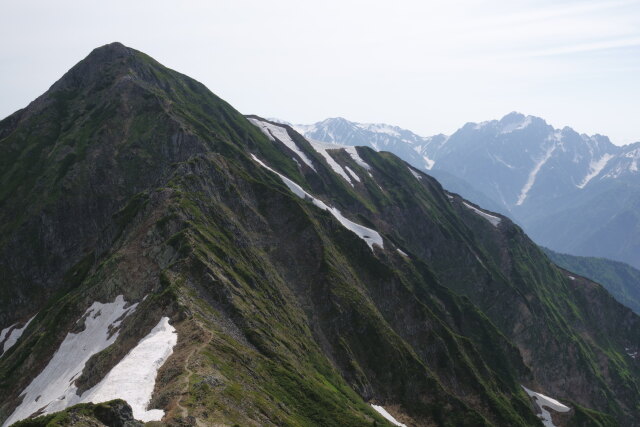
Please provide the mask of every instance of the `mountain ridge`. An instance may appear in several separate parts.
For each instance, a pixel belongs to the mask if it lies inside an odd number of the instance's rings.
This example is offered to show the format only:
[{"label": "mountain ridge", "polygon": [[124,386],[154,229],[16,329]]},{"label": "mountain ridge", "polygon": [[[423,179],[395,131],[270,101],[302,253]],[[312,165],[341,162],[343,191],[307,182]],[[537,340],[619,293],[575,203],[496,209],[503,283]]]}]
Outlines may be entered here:
[{"label": "mountain ridge", "polygon": [[[0,333],[7,334],[32,319],[0,360],[0,417],[5,423],[37,408],[36,415],[60,403],[30,392],[42,373],[58,372],[47,380],[47,396],[67,396],[82,400],[97,393],[108,398],[123,397],[122,372],[150,339],[164,326],[174,339],[163,341],[166,358],[145,382],[145,394],[136,396],[132,415],[172,425],[188,423],[259,425],[389,425],[374,404],[407,425],[540,425],[538,399],[529,396],[522,386],[561,400],[571,408],[568,412],[554,411],[553,419],[595,425],[636,422],[640,369],[626,352],[640,341],[640,318],[610,297],[600,286],[585,279],[575,282],[553,265],[515,223],[443,190],[439,182],[389,153],[316,144],[290,128],[254,116],[249,120],[203,86],[131,49],[114,46],[115,54],[93,64],[99,72],[93,81],[72,77],[14,119],[0,121],[0,148],[11,156],[0,164],[0,268],[4,279],[0,287]],[[77,339],[86,350],[57,354]],[[57,371],[50,363],[62,359],[73,366]]]}]

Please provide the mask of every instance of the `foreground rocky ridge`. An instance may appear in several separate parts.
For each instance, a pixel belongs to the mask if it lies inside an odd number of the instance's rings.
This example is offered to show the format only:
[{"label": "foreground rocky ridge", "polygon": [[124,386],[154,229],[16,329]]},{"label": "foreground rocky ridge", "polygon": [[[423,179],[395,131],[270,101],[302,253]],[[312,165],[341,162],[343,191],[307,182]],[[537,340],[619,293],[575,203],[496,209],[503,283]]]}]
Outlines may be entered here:
[{"label": "foreground rocky ridge", "polygon": [[370,404],[383,405],[399,422],[412,425],[539,425],[534,403],[520,385],[563,401],[571,410],[553,418],[570,425],[633,425],[637,417],[639,366],[624,350],[638,346],[638,317],[612,299],[600,286],[585,279],[574,280],[553,265],[514,223],[444,191],[438,182],[392,155],[367,149],[329,149],[311,143],[291,128],[253,116],[249,121],[194,80],[169,70],[135,50],[114,43],[94,51],[33,104],[0,122],[0,147],[9,155],[0,166],[1,329],[34,317],[15,344],[0,357],[0,419],[7,419],[21,402],[21,393],[50,361],[65,336],[83,331],[82,315],[95,302],[111,303],[120,295],[137,308],[118,322],[115,343],[91,356],[78,378],[69,378],[80,394],[94,387],[166,316],[177,332],[177,342],[157,373],[150,407],[164,410],[163,424],[316,425],[368,425],[387,422]]}]

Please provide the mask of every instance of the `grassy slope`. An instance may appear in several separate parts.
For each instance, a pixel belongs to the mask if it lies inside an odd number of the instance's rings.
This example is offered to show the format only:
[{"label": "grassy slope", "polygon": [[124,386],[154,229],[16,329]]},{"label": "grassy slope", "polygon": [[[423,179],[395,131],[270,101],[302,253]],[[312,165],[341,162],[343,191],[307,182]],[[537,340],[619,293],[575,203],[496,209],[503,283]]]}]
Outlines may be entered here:
[{"label": "grassy slope", "polygon": [[559,266],[567,270],[581,275],[601,284],[621,303],[629,307],[637,313],[640,313],[640,271],[624,263],[603,258],[587,257],[582,257],[559,253],[543,247],[543,250],[550,259]]},{"label": "grassy slope", "polygon": [[[21,236],[23,228],[49,207],[56,207],[66,186],[80,190],[96,179],[90,159],[106,147],[115,167],[112,174],[133,185],[114,192],[82,193],[89,201],[116,195],[119,201],[104,214],[102,229],[86,236],[96,262],[85,269],[87,255],[73,254],[68,267],[54,273],[72,278],[74,269],[88,278],[73,280],[77,289],[43,310],[21,344],[0,361],[0,375],[6,390],[19,391],[28,378],[15,378],[18,367],[48,353],[61,334],[46,334],[55,325],[73,322],[89,299],[111,297],[117,292],[129,292],[132,298],[155,292],[139,315],[169,313],[181,331],[194,331],[179,342],[175,357],[162,374],[155,401],[176,420],[188,414],[210,422],[294,425],[361,425],[383,421],[364,400],[399,405],[405,415],[423,423],[446,425],[530,425],[537,422],[518,383],[536,381],[555,391],[571,392],[544,375],[570,373],[582,381],[593,380],[595,394],[616,395],[619,381],[628,384],[627,393],[636,396],[637,371],[619,354],[624,336],[609,340],[598,336],[583,338],[576,328],[594,331],[594,325],[585,312],[590,301],[574,288],[512,224],[498,232],[455,200],[451,203],[437,182],[425,177],[417,181],[401,161],[388,153],[359,152],[374,169],[372,178],[342,153],[335,156],[365,178],[355,189],[337,177],[303,140],[299,142],[320,167],[317,174],[298,167],[284,147],[269,141],[243,117],[197,82],[164,68],[139,52],[134,54],[123,77],[118,65],[105,81],[69,95],[65,116],[69,134],[103,135],[94,140],[77,139],[75,157],[61,163],[39,162],[28,174],[45,178],[33,183],[15,178],[33,163],[26,156],[33,138],[20,132],[35,128],[29,118],[0,142],[16,152],[17,168],[7,164],[2,169],[3,200],[13,200],[29,209],[15,210],[16,224],[3,228],[1,238]],[[385,251],[371,252],[365,243],[339,225],[331,215],[292,195],[276,176],[261,168],[247,156],[251,152],[313,193],[339,207],[355,221],[375,228],[385,235]],[[68,118],[86,99],[100,90],[120,94],[119,85],[131,85],[118,100],[112,114],[94,123]],[[565,360],[564,368],[532,345],[541,341],[579,355]],[[119,277],[138,270],[144,259],[151,263],[142,285],[111,277],[116,270]],[[38,159],[48,157],[61,140],[60,134],[36,150]],[[509,322],[518,316],[530,322],[527,334],[512,330]],[[115,360],[109,351],[95,358],[103,369]],[[600,360],[610,364],[616,378],[602,378]],[[499,310],[518,306],[527,300],[528,312]],[[620,416],[619,402],[612,398],[609,412]],[[534,373],[526,367],[511,340],[517,344]],[[50,196],[43,204],[31,204],[45,193]],[[37,249],[42,241],[35,239],[25,250]],[[395,252],[395,246],[410,254],[409,260]],[[610,303],[604,312],[615,313],[618,307]],[[115,352],[127,350],[123,337]],[[14,291],[9,285],[2,290],[11,296]],[[99,104],[87,110],[101,112]],[[14,127],[13,119],[1,126]]]}]

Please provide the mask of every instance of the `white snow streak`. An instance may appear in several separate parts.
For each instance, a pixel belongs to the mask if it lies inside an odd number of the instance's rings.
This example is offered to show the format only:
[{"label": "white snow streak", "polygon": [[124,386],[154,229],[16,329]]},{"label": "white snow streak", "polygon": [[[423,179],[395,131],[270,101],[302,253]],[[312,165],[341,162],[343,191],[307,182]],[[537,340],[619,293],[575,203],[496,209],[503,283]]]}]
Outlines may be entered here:
[{"label": "white snow streak", "polygon": [[382,416],[393,424],[397,426],[404,427],[408,427],[404,424],[399,422],[390,414],[386,411],[384,407],[377,405],[371,404],[372,407]]},{"label": "white snow streak", "polygon": [[422,176],[411,168],[410,167],[408,168],[411,173],[416,179],[421,180],[422,180]]},{"label": "white snow streak", "polygon": [[119,333],[117,330],[110,336],[112,329],[117,328],[124,319],[135,310],[137,303],[125,308],[126,302],[121,294],[111,303],[103,304],[95,301],[85,313],[85,329],[77,334],[69,332],[64,340],[47,365],[22,393],[22,402],[5,422],[2,426],[7,426],[26,418],[37,411],[42,410],[42,414],[56,412],[83,401],[76,393],[77,389],[73,382],[81,373],[90,357],[111,345],[116,339]]},{"label": "white snow streak", "polygon": [[161,420],[164,415],[164,411],[160,409],[146,410],[152,396],[158,371],[170,356],[177,341],[177,334],[175,328],[169,324],[168,317],[163,317],[150,333],[145,337],[105,376],[101,382],[83,394],[82,401],[98,403],[118,398],[126,400],[133,409],[134,418],[145,422]]},{"label": "white snow streak", "polygon": [[285,176],[272,169],[251,153],[252,158],[264,168],[276,174],[294,194],[300,198],[307,200],[311,200],[313,204],[323,210],[327,210],[346,228],[353,232],[366,242],[373,251],[373,244],[383,247],[383,241],[381,236],[374,230],[355,223],[344,217],[338,209],[329,206],[320,200],[314,197],[308,193],[297,184]]},{"label": "white snow streak", "polygon": [[287,132],[286,128],[262,121],[257,119],[249,118],[248,120],[257,127],[274,142],[276,137],[281,142],[299,156],[302,161],[315,171],[316,170],[312,162],[302,150],[297,145],[291,138]]},{"label": "white snow streak", "polygon": [[435,164],[435,161],[431,159],[425,155],[423,155],[423,160],[425,161],[425,165],[427,170],[431,170]]},{"label": "white snow streak", "polygon": [[349,176],[345,171],[332,157],[327,151],[331,149],[336,150],[334,149],[346,148],[343,146],[336,146],[336,144],[332,144],[324,143],[313,140],[308,140],[314,149],[325,158],[326,161],[333,171],[344,178],[347,182],[353,186],[353,184]]},{"label": "white snow streak", "polygon": [[355,162],[357,164],[361,167],[368,171],[372,170],[371,169],[371,166],[364,161],[359,155],[355,146],[348,146],[344,147],[344,149],[352,158]]},{"label": "white snow streak", "polygon": [[533,398],[541,411],[541,412],[538,416],[546,427],[557,427],[553,422],[551,415],[548,409],[550,409],[561,413],[570,411],[570,408],[554,399],[544,395],[540,393],[535,392],[523,386],[522,387],[529,396]]},{"label": "white snow streak", "polygon": [[501,221],[501,218],[493,215],[491,215],[463,201],[463,204],[468,208],[475,212],[477,214],[489,221],[496,228]]},{"label": "white snow streak", "polygon": [[345,166],[346,171],[348,172],[350,176],[356,180],[357,182],[361,182],[361,180],[359,176],[350,168],[347,166]]},{"label": "white snow streak", "polygon": [[6,335],[13,329],[15,325],[11,325],[1,331],[0,332],[0,343],[2,343],[5,339]]},{"label": "white snow streak", "polygon": [[515,167],[506,162],[501,158],[497,156],[491,156],[492,158],[493,159],[504,165],[510,169],[515,169]]},{"label": "white snow streak", "polygon": [[18,340],[31,322],[35,317],[35,315],[27,321],[21,328],[15,328],[14,325],[7,328],[3,330],[0,334],[0,344],[8,333],[9,333],[3,346],[2,351],[0,355],[1,356],[13,346]]},{"label": "white snow streak", "polygon": [[542,167],[549,159],[557,147],[554,143],[547,151],[541,160],[537,162],[533,169],[530,173],[526,182],[522,189],[517,202],[516,205],[520,206],[524,202],[527,197],[528,193],[532,187],[535,182],[536,177],[538,173]]},{"label": "white snow streak", "polygon": [[589,172],[582,181],[577,187],[581,189],[585,187],[588,183],[602,171],[607,164],[614,156],[610,154],[604,154],[601,158],[596,161],[591,160],[590,164],[590,168]]}]

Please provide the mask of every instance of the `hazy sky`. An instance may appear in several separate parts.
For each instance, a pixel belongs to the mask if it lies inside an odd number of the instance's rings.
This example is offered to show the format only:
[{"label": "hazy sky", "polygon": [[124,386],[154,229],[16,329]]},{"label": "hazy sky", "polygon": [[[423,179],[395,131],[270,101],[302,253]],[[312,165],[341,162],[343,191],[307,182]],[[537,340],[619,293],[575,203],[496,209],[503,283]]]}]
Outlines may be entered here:
[{"label": "hazy sky", "polygon": [[571,126],[580,132],[608,134],[616,145],[640,140],[640,0],[602,1],[491,1],[277,1],[172,1],[12,0],[0,2],[0,117],[4,117],[27,104],[94,48],[115,40],[147,53],[168,66],[196,78],[243,113],[253,113],[303,124],[338,115],[359,122],[384,122],[408,128],[420,134],[450,133],[467,122],[499,118],[513,110],[542,117],[557,127]]}]

